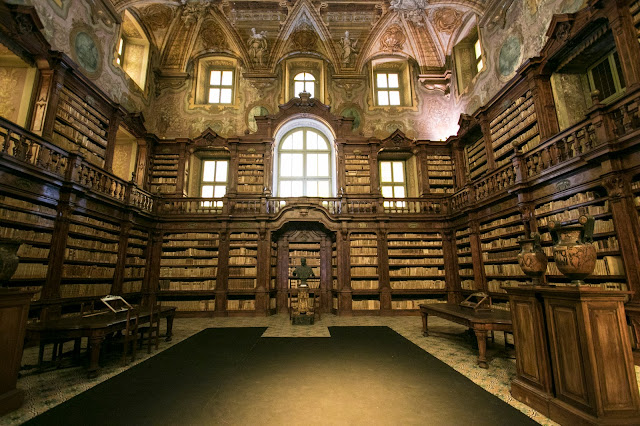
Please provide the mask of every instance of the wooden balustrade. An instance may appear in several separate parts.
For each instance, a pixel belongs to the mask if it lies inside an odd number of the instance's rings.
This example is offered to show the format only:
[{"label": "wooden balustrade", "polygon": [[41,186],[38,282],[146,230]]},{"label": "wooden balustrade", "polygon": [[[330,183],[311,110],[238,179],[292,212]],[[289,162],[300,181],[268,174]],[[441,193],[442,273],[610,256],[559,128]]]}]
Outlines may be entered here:
[{"label": "wooden balustrade", "polygon": [[516,170],[513,163],[509,163],[495,170],[487,176],[474,183],[475,197],[475,201],[482,200],[506,191],[510,187],[516,183]]},{"label": "wooden balustrade", "polygon": [[459,211],[472,204],[472,201],[476,201],[471,199],[471,192],[469,188],[465,187],[460,190],[451,196],[450,202],[451,210],[454,211]]},{"label": "wooden balustrade", "polygon": [[126,182],[123,180],[85,161],[81,161],[75,165],[76,169],[72,175],[76,178],[75,182],[93,191],[110,197],[125,203],[125,194]]},{"label": "wooden balustrade", "polygon": [[613,131],[616,137],[620,138],[640,128],[640,89],[631,93],[609,106],[608,110],[613,123]]},{"label": "wooden balustrade", "polygon": [[154,204],[154,199],[151,194],[136,187],[132,185],[131,189],[131,193],[130,197],[129,204],[141,210],[148,211],[152,211]]},{"label": "wooden balustrade", "polygon": [[5,119],[0,117],[0,137],[2,144],[1,155],[11,157],[19,161],[36,167],[59,176],[63,176],[67,167],[69,156],[67,152],[59,148],[36,135]]}]

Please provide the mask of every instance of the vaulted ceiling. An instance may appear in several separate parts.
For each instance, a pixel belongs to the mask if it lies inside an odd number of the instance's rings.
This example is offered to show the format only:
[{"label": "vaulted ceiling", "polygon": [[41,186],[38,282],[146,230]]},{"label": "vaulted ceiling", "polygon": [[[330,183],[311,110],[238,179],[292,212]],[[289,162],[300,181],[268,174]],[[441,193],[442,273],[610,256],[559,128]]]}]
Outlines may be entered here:
[{"label": "vaulted ceiling", "polygon": [[[281,60],[292,55],[302,54],[324,58],[331,63],[336,74],[344,75],[361,73],[364,66],[371,60],[381,56],[396,55],[414,58],[422,73],[443,71],[455,40],[467,22],[485,11],[487,0],[358,0],[354,1],[336,0],[313,1],[309,0],[238,0],[110,0],[119,13],[127,10],[137,17],[159,55],[157,67],[166,72],[186,72],[191,58],[215,53],[234,56],[241,60],[248,73],[273,73]],[[250,41],[266,41],[262,57],[257,60],[255,50],[250,50]]]}]

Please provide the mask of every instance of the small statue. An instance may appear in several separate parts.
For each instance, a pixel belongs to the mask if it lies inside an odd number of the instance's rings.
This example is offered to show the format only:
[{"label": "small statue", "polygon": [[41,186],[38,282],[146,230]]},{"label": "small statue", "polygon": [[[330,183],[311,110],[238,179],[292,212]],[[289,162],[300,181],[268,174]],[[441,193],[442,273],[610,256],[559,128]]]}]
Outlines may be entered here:
[{"label": "small statue", "polygon": [[293,272],[293,276],[300,279],[300,287],[308,287],[307,279],[315,276],[313,269],[306,264],[306,258],[301,258],[301,264],[295,268]]},{"label": "small statue", "polygon": [[358,40],[351,40],[349,35],[349,31],[345,31],[345,35],[341,38],[342,52],[341,58],[342,62],[347,67],[351,61],[352,57],[356,52],[355,49]]},{"label": "small statue", "polygon": [[250,37],[247,42],[248,46],[248,52],[251,59],[254,64],[260,66],[264,65],[263,60],[266,55],[267,49],[267,41],[266,36],[267,32],[263,31],[259,33],[256,32],[255,28],[251,28],[252,33]]}]

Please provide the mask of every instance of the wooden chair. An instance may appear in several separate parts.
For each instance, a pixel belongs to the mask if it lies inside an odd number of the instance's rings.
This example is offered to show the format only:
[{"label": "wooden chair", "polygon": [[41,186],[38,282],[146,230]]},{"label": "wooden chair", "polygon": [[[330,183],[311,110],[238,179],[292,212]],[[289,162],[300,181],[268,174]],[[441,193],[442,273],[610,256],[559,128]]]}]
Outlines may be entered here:
[{"label": "wooden chair", "polygon": [[123,332],[113,340],[113,343],[122,345],[123,349],[122,354],[122,366],[128,365],[127,358],[130,346],[131,350],[131,362],[135,361],[137,354],[137,340],[139,332],[139,313],[137,309],[132,307],[127,309],[127,315],[125,328]]},{"label": "wooden chair", "polygon": [[147,347],[147,354],[151,353],[151,347],[153,342],[156,351],[159,347],[160,320],[161,308],[161,301],[156,304],[151,304],[149,308],[150,310],[149,324],[141,327],[139,327],[140,339],[140,344],[142,349],[146,341]]}]

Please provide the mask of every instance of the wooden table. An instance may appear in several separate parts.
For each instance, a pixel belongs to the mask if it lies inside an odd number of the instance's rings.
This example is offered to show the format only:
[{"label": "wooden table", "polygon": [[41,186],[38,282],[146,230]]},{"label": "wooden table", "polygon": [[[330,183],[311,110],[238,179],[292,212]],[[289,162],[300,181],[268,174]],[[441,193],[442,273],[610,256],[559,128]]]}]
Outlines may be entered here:
[{"label": "wooden table", "polygon": [[478,365],[482,368],[488,368],[486,356],[486,341],[489,331],[502,331],[513,332],[512,320],[510,312],[501,310],[495,310],[475,311],[470,308],[464,308],[455,304],[443,303],[437,303],[435,304],[420,304],[420,311],[422,315],[423,327],[423,335],[428,337],[428,315],[434,315],[465,326],[473,330],[477,338],[479,354],[478,359]]},{"label": "wooden table", "polygon": [[[43,322],[38,322],[27,325],[27,339],[39,341],[43,339],[78,339],[86,336],[89,340],[90,362],[88,373],[88,377],[97,377],[99,370],[99,359],[101,346],[107,336],[125,329],[127,315],[125,311],[119,313],[107,312],[84,317],[80,316],[69,317]],[[171,341],[173,320],[175,316],[176,307],[170,306],[161,306],[160,318],[165,317],[167,322],[166,341]],[[150,316],[150,310],[144,310],[139,313],[139,323],[149,322]]]}]

